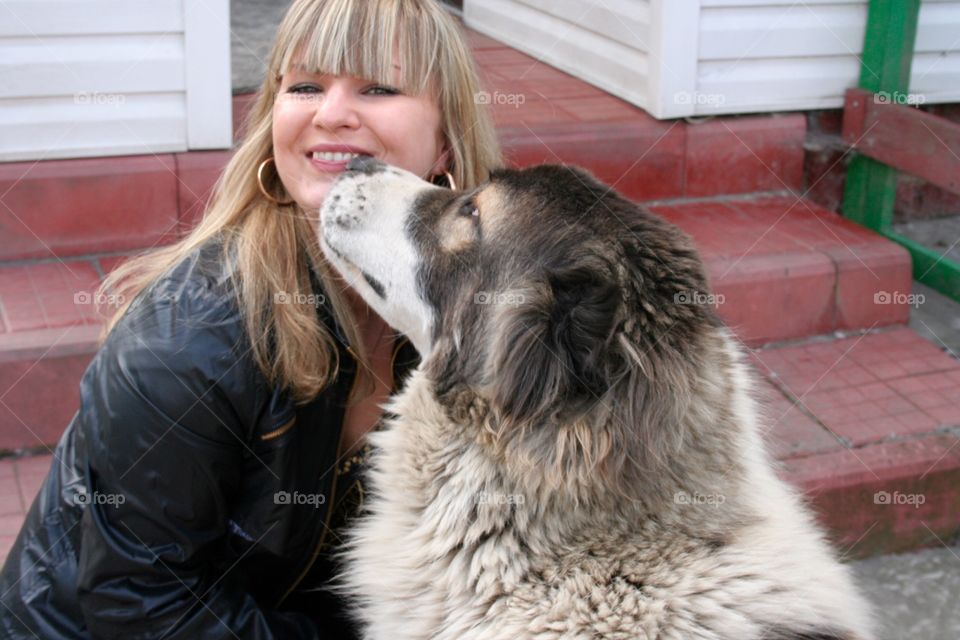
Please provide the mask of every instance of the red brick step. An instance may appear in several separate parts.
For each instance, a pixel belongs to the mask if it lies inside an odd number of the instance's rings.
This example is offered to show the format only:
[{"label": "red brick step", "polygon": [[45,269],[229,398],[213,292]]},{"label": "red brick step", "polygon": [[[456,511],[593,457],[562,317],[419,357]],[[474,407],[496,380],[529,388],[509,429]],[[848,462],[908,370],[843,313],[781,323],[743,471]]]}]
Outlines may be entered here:
[{"label": "red brick step", "polygon": [[901,247],[805,199],[790,195],[764,196],[654,205],[651,209],[692,235],[706,263],[719,314],[747,344],[756,345],[842,330],[873,328],[908,322],[910,294],[912,284],[910,255]]}]

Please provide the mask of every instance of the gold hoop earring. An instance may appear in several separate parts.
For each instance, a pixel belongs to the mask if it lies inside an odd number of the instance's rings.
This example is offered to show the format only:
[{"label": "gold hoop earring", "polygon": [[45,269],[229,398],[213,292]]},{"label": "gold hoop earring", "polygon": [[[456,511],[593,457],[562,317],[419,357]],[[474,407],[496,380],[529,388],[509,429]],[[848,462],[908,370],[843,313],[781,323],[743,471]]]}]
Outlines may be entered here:
[{"label": "gold hoop earring", "polygon": [[[447,183],[448,188],[454,191],[457,190],[455,181],[452,175],[449,171],[445,171],[442,175],[443,175]],[[434,179],[438,177],[442,174],[438,174],[434,176]],[[432,180],[432,183],[438,186],[436,182]]]},{"label": "gold hoop earring", "polygon": [[264,197],[270,201],[281,206],[287,206],[294,203],[293,199],[282,201],[278,199],[270,193],[268,192],[263,183],[263,172],[268,163],[275,162],[274,157],[269,157],[260,164],[257,171],[257,182],[259,190]]}]

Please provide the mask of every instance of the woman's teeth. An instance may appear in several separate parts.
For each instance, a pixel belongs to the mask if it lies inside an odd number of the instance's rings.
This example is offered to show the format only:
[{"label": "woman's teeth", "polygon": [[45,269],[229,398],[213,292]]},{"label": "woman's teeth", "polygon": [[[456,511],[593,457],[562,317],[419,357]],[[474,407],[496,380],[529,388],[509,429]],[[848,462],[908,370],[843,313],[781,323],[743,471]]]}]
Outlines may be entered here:
[{"label": "woman's teeth", "polygon": [[353,159],[358,157],[362,154],[341,152],[313,152],[312,156],[314,160],[337,163],[344,162],[348,162]]}]

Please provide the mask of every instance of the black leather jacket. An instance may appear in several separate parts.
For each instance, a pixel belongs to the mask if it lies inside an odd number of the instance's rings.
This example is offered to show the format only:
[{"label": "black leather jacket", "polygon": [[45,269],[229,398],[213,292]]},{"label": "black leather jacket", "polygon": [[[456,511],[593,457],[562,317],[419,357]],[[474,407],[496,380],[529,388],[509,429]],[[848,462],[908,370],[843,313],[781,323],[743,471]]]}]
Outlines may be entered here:
[{"label": "black leather jacket", "polygon": [[[269,388],[249,354],[249,344],[216,243],[210,243],[171,271],[137,299],[100,348],[81,380],[81,405],[56,448],[52,467],[0,574],[0,636],[6,640],[42,638],[204,639],[339,638],[351,635],[337,618],[338,601],[305,597],[295,590],[314,568],[333,502],[335,466],[345,401],[355,377],[356,363],[340,341],[340,375],[314,401],[297,407],[285,393]],[[416,364],[416,353],[406,341],[393,359],[397,382]],[[343,336],[326,307],[320,304],[318,312],[336,336]]]}]

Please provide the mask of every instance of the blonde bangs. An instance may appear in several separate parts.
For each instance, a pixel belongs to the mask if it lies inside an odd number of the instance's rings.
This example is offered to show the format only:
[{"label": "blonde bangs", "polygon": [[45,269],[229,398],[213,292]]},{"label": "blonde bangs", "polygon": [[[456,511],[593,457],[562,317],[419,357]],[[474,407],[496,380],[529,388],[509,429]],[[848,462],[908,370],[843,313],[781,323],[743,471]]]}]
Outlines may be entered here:
[{"label": "blonde bangs", "polygon": [[393,66],[400,67],[399,89],[411,95],[419,95],[431,90],[438,68],[437,60],[443,52],[443,29],[424,12],[421,3],[402,0],[331,0],[302,6],[302,15],[289,14],[279,29],[283,36],[277,40],[288,44],[275,61],[277,65],[271,70],[278,78],[291,68],[301,68],[310,73],[361,77],[388,86],[397,86]]}]

